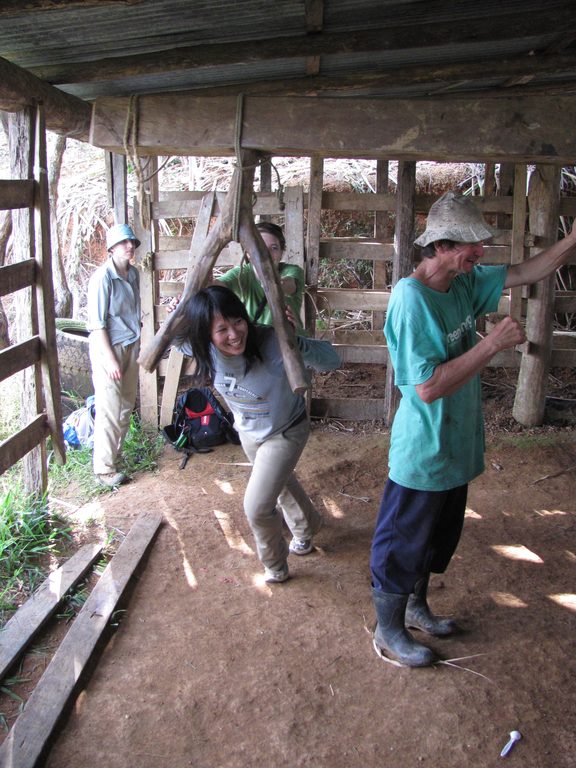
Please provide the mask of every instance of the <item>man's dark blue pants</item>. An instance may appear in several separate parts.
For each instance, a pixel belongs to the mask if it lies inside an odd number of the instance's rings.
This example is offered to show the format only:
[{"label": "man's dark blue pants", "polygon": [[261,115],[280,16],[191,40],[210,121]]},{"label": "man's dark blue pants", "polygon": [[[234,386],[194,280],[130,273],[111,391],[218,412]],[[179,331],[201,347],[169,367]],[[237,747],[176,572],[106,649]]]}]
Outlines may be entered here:
[{"label": "man's dark blue pants", "polygon": [[407,594],[411,593],[417,581],[431,572],[444,573],[457,547],[462,531],[465,513],[468,486],[464,485],[447,491],[432,492],[416,490],[404,487],[388,479],[384,491],[373,537],[370,561],[373,587],[386,593]]}]

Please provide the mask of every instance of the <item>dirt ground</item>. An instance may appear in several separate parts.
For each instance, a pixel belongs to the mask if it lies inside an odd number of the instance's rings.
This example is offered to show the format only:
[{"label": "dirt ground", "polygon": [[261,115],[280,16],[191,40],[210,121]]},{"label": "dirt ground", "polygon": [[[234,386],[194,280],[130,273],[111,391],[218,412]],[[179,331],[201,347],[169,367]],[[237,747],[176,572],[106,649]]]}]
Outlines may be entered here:
[{"label": "dirt ground", "polygon": [[[519,430],[510,426],[508,389],[488,404],[488,445],[485,474],[471,484],[466,524],[460,547],[447,573],[433,579],[429,601],[438,612],[458,618],[464,632],[450,639],[421,638],[450,663],[414,670],[394,667],[375,656],[369,631],[373,624],[368,563],[371,535],[386,474],[387,431],[376,425],[316,424],[297,471],[325,518],[315,552],[305,557],[290,556],[292,579],[283,585],[265,585],[241,499],[249,471],[239,446],[226,445],[193,459],[180,471],[180,455],[167,447],[158,473],[145,475],[98,500],[106,524],[126,533],[141,510],[159,507],[166,518],[132,587],[120,626],[112,632],[46,760],[48,768],[185,768],[304,767],[473,768],[495,765],[512,728],[523,734],[507,760],[523,768],[576,767],[574,671],[576,615],[575,585],[576,439],[572,426]],[[503,379],[496,376],[491,395]]]}]

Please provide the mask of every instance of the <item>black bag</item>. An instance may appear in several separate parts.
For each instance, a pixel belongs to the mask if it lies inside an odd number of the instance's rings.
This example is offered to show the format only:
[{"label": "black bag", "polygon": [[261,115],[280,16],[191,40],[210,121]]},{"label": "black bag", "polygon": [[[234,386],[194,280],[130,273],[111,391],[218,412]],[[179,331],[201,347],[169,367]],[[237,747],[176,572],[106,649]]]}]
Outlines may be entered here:
[{"label": "black bag", "polygon": [[239,436],[233,427],[233,415],[229,412],[224,410],[212,392],[208,387],[190,388],[178,397],[174,408],[172,424],[164,427],[162,431],[166,440],[172,444],[175,449],[186,454],[179,468],[184,468],[190,455],[194,453],[203,453],[210,452],[213,447],[228,442],[240,444]]}]

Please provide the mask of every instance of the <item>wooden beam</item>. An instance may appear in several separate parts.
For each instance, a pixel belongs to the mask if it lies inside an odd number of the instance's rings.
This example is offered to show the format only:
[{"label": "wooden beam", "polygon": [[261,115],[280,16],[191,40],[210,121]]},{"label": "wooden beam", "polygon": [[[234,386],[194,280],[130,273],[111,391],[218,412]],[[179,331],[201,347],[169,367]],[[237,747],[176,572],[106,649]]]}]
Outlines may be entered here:
[{"label": "wooden beam", "polygon": [[86,544],[61,566],[50,573],[46,580],[16,612],[1,630],[0,659],[0,680],[53,614],[67,592],[80,581],[103,550],[102,544]]},{"label": "wooden beam", "polygon": [[332,259],[370,260],[378,262],[387,261],[392,261],[394,254],[394,247],[392,243],[383,243],[371,241],[366,239],[352,238],[332,238],[320,240],[320,256]]},{"label": "wooden beam", "polygon": [[[524,261],[525,255],[524,246],[526,223],[527,201],[526,196],[527,168],[525,164],[516,164],[514,178],[514,203],[512,223],[512,238],[510,254],[510,264],[517,264]],[[517,320],[521,320],[522,310],[522,286],[510,289],[510,316]]]},{"label": "wooden beam", "polygon": [[37,335],[27,339],[20,343],[6,348],[0,351],[0,381],[3,381],[11,376],[27,367],[35,364],[39,362],[41,358],[41,348],[40,339]]},{"label": "wooden beam", "polygon": [[15,180],[0,180],[0,210],[11,210],[32,207],[34,198],[34,180],[13,179]]},{"label": "wooden beam", "polygon": [[[545,401],[548,384],[548,375],[551,364],[553,335],[552,321],[555,275],[553,274],[532,286],[526,317],[526,334],[529,345],[528,353],[522,355],[517,389],[513,409],[513,417],[524,426],[535,426],[543,423],[545,412]],[[548,166],[535,168],[531,175],[528,199],[529,207],[530,231],[546,239],[550,245],[556,242],[558,234],[558,208],[560,184],[560,169]]]},{"label": "wooden beam", "polygon": [[24,288],[30,287],[35,283],[36,277],[36,261],[31,257],[20,262],[16,262],[5,266],[0,267],[0,297],[4,296]]},{"label": "wooden beam", "polygon": [[0,765],[12,768],[32,768],[37,765],[47,746],[65,707],[75,692],[77,684],[89,661],[140,560],[149,546],[162,521],[162,513],[155,510],[141,513],[94,588],[28,700],[24,711],[20,714],[0,748]]},{"label": "wooden beam", "polygon": [[[392,274],[392,289],[398,281],[411,273],[413,266],[415,214],[416,178],[416,162],[400,162],[398,166],[397,179],[397,202],[394,239],[395,251]],[[400,392],[395,383],[393,366],[389,365],[386,370],[385,407],[385,417],[387,425],[391,426],[400,401]]]},{"label": "wooden beam", "polygon": [[91,105],[48,84],[23,69],[16,66],[5,59],[0,58],[0,110],[11,112],[19,112],[27,106],[33,106],[39,102],[43,102],[47,128],[53,132],[83,141],[88,141],[91,116]]},{"label": "wooden beam", "polygon": [[316,313],[316,308],[311,298],[315,293],[318,284],[319,266],[319,246],[321,230],[322,198],[324,163],[323,159],[318,157],[312,157],[310,162],[307,227],[306,232],[306,252],[307,256],[306,267],[306,284],[310,289],[310,293],[306,295],[305,302],[306,329],[313,336],[315,335]]},{"label": "wooden beam", "polygon": [[332,310],[342,309],[357,310],[378,310],[383,311],[387,308],[390,296],[390,291],[350,289],[336,289],[318,288],[317,295],[320,301],[320,307],[323,307],[326,301]]},{"label": "wooden beam", "polygon": [[42,413],[30,422],[22,429],[17,433],[4,441],[0,445],[0,475],[12,466],[24,456],[39,445],[50,434],[50,430],[46,414]]},{"label": "wooden beam", "polygon": [[[402,160],[454,161],[547,163],[559,165],[573,163],[576,152],[570,126],[576,122],[576,101],[571,95],[534,98],[440,99],[320,99],[245,96],[241,136],[243,148],[269,154],[326,157],[387,157]],[[114,152],[123,152],[126,119],[130,110],[137,110],[139,130],[135,150],[142,155],[190,154],[195,155],[232,155],[235,149],[237,100],[233,97],[204,98],[183,93],[140,96],[135,102],[123,97],[96,99],[90,133],[90,143]],[[470,131],[471,120],[476,130]]]},{"label": "wooden beam", "polygon": [[[168,365],[165,377],[160,410],[160,426],[171,424],[184,359],[184,355],[173,346],[169,353]],[[188,259],[188,266],[186,278],[186,283],[192,281],[196,262],[201,256],[203,245],[207,238],[215,205],[215,194],[213,191],[206,194],[203,198],[195,224]]]},{"label": "wooden beam", "polygon": [[[136,260],[140,273],[141,321],[142,325],[140,343],[142,348],[152,342],[156,330],[154,306],[158,276],[154,250],[158,234],[158,222],[150,216],[150,195],[145,195],[141,201],[135,196],[133,201],[134,219],[134,231],[141,244],[136,253]],[[143,423],[153,428],[158,428],[158,380],[155,373],[150,374],[140,367],[139,374],[140,402],[140,415]],[[152,195],[157,194],[158,184],[157,159],[152,157],[150,172],[154,175],[150,181],[150,190]],[[151,227],[145,222],[151,221]]]},{"label": "wooden beam", "polygon": [[376,364],[382,366],[386,366],[389,360],[387,347],[385,343],[377,345],[366,345],[336,344],[334,345],[343,363]]},{"label": "wooden beam", "polygon": [[321,398],[313,397],[311,403],[311,416],[315,418],[336,418],[346,420],[360,421],[381,419],[385,419],[385,412],[384,399],[339,398]]}]

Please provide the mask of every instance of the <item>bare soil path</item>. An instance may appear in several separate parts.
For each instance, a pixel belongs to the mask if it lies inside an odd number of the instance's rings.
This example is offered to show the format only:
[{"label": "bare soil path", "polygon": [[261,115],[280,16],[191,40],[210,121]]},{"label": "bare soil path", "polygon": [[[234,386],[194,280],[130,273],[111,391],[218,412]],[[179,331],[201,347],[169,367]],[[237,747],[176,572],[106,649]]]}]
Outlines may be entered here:
[{"label": "bare soil path", "polygon": [[370,538],[386,473],[387,433],[345,431],[326,425],[314,429],[298,473],[326,518],[314,554],[291,558],[292,579],[284,585],[265,585],[242,508],[243,491],[249,470],[239,447],[228,445],[192,459],[179,471],[180,456],[167,447],[158,474],[141,477],[102,500],[108,524],[125,531],[143,508],[162,507],[166,520],[135,583],[119,628],[113,633],[47,758],[49,768],[97,767],[116,768],[243,768],[247,766],[403,768],[425,765],[446,768],[496,766],[510,730],[519,729],[523,737],[507,759],[524,768],[575,767],[574,695],[576,604],[574,583],[576,490],[576,439],[572,429],[489,439],[485,474],[471,485],[464,537],[447,574],[433,580],[430,603],[440,612],[457,617],[466,632],[449,640],[430,639],[431,646],[460,667],[444,665],[422,670],[398,669],[376,658],[368,631],[373,623],[368,566]]}]

